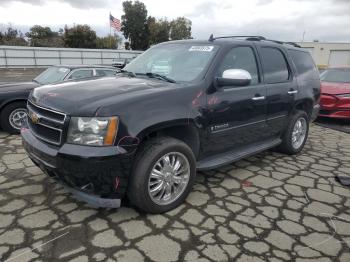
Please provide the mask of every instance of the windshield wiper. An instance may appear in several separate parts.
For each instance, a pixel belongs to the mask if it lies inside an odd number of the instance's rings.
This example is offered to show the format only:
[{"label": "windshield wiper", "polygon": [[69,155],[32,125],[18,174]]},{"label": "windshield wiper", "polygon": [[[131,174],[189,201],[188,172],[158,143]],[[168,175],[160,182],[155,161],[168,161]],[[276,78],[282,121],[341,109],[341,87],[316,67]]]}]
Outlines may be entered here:
[{"label": "windshield wiper", "polygon": [[136,77],[136,74],[133,72],[122,69],[121,68],[120,72],[116,72],[119,73],[124,73],[128,75],[130,77]]},{"label": "windshield wiper", "polygon": [[141,75],[145,75],[151,78],[156,78],[172,83],[176,83],[176,81],[175,80],[163,75],[156,73],[148,72],[144,74],[139,73],[135,73]]},{"label": "windshield wiper", "polygon": [[34,82],[38,84],[42,84],[41,83],[34,79],[31,81]]}]

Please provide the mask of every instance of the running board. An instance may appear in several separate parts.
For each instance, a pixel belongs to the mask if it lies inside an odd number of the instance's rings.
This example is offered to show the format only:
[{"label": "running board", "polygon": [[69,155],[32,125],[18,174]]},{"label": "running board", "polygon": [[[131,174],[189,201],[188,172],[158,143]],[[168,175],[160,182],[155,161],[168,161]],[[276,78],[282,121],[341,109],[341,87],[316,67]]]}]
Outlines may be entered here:
[{"label": "running board", "polygon": [[205,158],[197,162],[197,170],[207,170],[216,168],[239,160],[261,152],[279,145],[283,141],[279,138],[275,139],[271,139],[261,142],[257,142],[248,146],[239,148],[234,150],[223,153]]}]

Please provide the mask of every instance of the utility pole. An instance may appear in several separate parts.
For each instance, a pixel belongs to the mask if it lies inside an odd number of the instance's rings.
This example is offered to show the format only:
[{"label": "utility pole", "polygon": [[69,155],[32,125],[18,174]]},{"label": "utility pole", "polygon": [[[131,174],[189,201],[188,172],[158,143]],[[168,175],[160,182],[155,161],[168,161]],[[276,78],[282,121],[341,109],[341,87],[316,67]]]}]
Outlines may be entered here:
[{"label": "utility pole", "polygon": [[302,42],[304,42],[306,31],[304,29],[302,40]]}]

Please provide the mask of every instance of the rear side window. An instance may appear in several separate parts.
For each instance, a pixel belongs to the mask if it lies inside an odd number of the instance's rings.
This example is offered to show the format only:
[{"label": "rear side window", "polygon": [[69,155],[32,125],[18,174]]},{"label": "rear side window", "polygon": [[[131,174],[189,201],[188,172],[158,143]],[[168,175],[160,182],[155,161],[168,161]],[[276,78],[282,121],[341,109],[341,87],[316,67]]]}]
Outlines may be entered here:
[{"label": "rear side window", "polygon": [[289,78],[289,73],[288,66],[286,60],[284,56],[280,50],[276,48],[267,47],[263,47],[262,49],[261,47],[261,54],[264,74],[264,78],[266,83],[271,84],[285,82],[287,82]]},{"label": "rear side window", "polygon": [[93,76],[93,70],[77,70],[73,72],[69,78],[70,79],[79,79],[88,78]]},{"label": "rear side window", "polygon": [[100,69],[96,69],[96,75],[99,76],[115,76],[116,74],[116,70],[110,70]]},{"label": "rear side window", "polygon": [[297,71],[299,75],[304,74],[310,71],[314,71],[316,69],[315,66],[314,62],[311,56],[308,52],[305,52],[293,50],[289,50],[289,53],[297,69]]}]

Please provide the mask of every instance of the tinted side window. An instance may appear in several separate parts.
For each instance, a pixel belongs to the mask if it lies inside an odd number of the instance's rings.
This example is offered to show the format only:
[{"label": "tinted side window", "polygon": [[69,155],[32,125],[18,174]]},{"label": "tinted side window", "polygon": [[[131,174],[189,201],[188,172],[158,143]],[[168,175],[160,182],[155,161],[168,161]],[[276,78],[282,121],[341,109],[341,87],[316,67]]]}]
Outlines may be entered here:
[{"label": "tinted side window", "polygon": [[261,54],[263,66],[265,81],[265,82],[269,84],[285,82],[288,81],[289,77],[289,72],[287,63],[285,58],[281,51],[276,48],[264,47],[262,48],[261,49]]},{"label": "tinted side window", "polygon": [[297,69],[298,73],[298,74],[302,74],[306,73],[310,71],[314,71],[316,69],[312,58],[310,54],[306,52],[299,51],[293,50],[289,50],[289,53]]},{"label": "tinted side window", "polygon": [[112,70],[98,69],[96,69],[96,75],[99,76],[114,76],[116,75],[116,71]]},{"label": "tinted side window", "polygon": [[219,68],[218,75],[221,76],[225,70],[232,69],[242,69],[247,71],[251,74],[252,78],[251,85],[255,85],[255,84],[259,83],[259,77],[256,59],[254,53],[253,49],[249,47],[235,47],[228,52],[222,62]]},{"label": "tinted side window", "polygon": [[69,78],[70,79],[75,79],[88,78],[93,76],[93,70],[77,70],[76,72],[75,70]]}]

